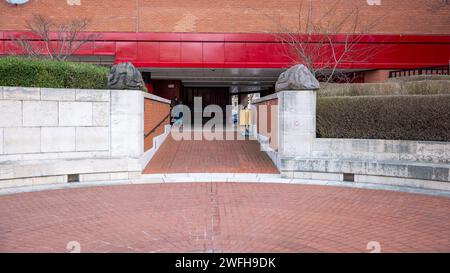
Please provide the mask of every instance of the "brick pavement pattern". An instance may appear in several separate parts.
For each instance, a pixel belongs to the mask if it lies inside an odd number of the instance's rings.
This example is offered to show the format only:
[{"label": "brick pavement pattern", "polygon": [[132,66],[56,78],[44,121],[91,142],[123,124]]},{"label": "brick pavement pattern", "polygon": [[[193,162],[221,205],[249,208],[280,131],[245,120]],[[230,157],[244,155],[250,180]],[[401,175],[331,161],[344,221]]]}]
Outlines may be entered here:
[{"label": "brick pavement pattern", "polygon": [[261,151],[259,142],[253,139],[237,140],[236,133],[233,140],[225,140],[225,135],[222,140],[194,140],[193,136],[188,140],[176,141],[170,134],[158,150],[143,172],[144,174],[159,173],[208,173],[212,172],[217,173],[278,173],[278,170],[266,153]]},{"label": "brick pavement pattern", "polygon": [[450,252],[450,198],[386,191],[310,185],[237,183],[169,183],[161,184],[110,186],[47,191],[0,196],[0,252],[65,252],[68,241],[80,242],[81,252],[368,252],[366,246],[369,241],[379,241],[382,252]]}]

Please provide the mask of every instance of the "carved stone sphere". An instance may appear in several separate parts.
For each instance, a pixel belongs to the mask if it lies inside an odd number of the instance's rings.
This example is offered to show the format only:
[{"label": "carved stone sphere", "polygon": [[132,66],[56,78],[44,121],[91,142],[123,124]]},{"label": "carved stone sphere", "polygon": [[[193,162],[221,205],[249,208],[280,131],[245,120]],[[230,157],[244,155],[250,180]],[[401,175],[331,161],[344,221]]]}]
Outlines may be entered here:
[{"label": "carved stone sphere", "polygon": [[108,77],[108,89],[122,89],[141,90],[145,90],[145,85],[140,71],[135,68],[131,63],[128,62],[124,63],[120,63],[112,66]]},{"label": "carved stone sphere", "polygon": [[320,85],[318,81],[310,71],[305,66],[300,64],[301,65],[296,65],[290,68],[281,74],[278,79],[275,86],[276,92],[287,90],[315,90],[320,88]]}]

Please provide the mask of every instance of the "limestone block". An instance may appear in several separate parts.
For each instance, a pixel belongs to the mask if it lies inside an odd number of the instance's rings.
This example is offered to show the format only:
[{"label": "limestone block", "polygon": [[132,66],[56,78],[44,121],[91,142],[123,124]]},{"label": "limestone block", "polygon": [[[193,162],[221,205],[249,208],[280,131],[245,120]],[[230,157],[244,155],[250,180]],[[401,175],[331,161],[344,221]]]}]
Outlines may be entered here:
[{"label": "limestone block", "polygon": [[3,154],[3,128],[0,128],[0,155]]},{"label": "limestone block", "polygon": [[411,165],[409,165],[408,168],[408,177],[412,177],[420,179],[432,180],[434,171],[433,167],[429,166]]},{"label": "limestone block", "polygon": [[13,101],[4,100],[0,101],[0,127],[18,127],[22,126],[22,102],[20,101]]},{"label": "limestone block", "polygon": [[375,174],[379,174],[389,176],[391,176],[408,177],[408,167],[407,165],[391,163],[379,162],[377,164],[377,169]]},{"label": "limestone block", "polygon": [[6,100],[40,100],[40,88],[35,88],[15,87],[3,87],[3,98]]},{"label": "limestone block", "polygon": [[303,91],[284,91],[280,94],[281,104],[279,104],[279,109],[281,112],[297,114],[304,115],[315,115],[316,105],[316,91],[301,90]]},{"label": "limestone block", "polygon": [[280,138],[279,149],[279,153],[284,156],[309,156],[312,152],[312,142],[309,134],[290,134],[284,131]]},{"label": "limestone block", "polygon": [[31,128],[28,127],[24,128],[4,128],[4,132],[3,149],[5,154],[12,154],[31,153],[40,152],[40,128]]},{"label": "limestone block", "polygon": [[417,148],[417,141],[397,141],[398,149],[399,153],[408,154],[416,154]]},{"label": "limestone block", "polygon": [[96,126],[108,126],[109,124],[110,110],[110,104],[107,102],[94,102],[93,105],[93,125]]},{"label": "limestone block", "polygon": [[57,102],[51,101],[23,101],[23,126],[58,126],[58,106]]},{"label": "limestone block", "polygon": [[111,173],[110,175],[110,179],[113,180],[126,180],[130,177],[129,176],[128,172],[117,172],[115,173]]},{"label": "limestone block", "polygon": [[140,179],[142,175],[141,172],[129,172],[129,179]]},{"label": "limestone block", "polygon": [[449,172],[450,168],[450,166],[446,167],[435,167],[433,173],[433,180],[443,181],[447,182],[448,181],[450,182]]},{"label": "limestone block", "polygon": [[336,181],[342,181],[343,179],[343,174],[335,173],[330,173],[316,172],[312,172],[311,175],[311,179],[315,180],[319,180]]},{"label": "limestone block", "polygon": [[293,175],[292,179],[293,178],[298,179],[312,179],[312,173],[310,172],[295,172],[294,170]]},{"label": "limestone block", "polygon": [[76,130],[76,151],[93,151],[108,150],[109,146],[109,132],[108,127],[77,127]]},{"label": "limestone block", "polygon": [[75,127],[43,127],[41,130],[41,144],[42,152],[60,152],[75,151]]},{"label": "limestone block", "polygon": [[59,126],[92,126],[93,107],[91,102],[59,102]]},{"label": "limestone block", "polygon": [[81,174],[80,177],[80,182],[85,182],[102,181],[109,181],[110,179],[110,174],[108,173],[94,173],[90,174]]},{"label": "limestone block", "polygon": [[334,140],[330,139],[325,139],[317,138],[319,139],[315,139],[312,144],[313,150],[314,151],[321,151],[326,152],[330,151],[331,147],[331,142]]},{"label": "limestone block", "polygon": [[417,157],[420,161],[431,162],[436,162],[450,163],[450,143],[440,142],[417,142]]},{"label": "limestone block", "polygon": [[76,100],[79,101],[91,101],[104,102],[108,102],[110,99],[110,92],[109,90],[91,89],[77,89],[76,92]]},{"label": "limestone block", "polygon": [[61,101],[74,101],[75,99],[75,89],[55,88],[41,88],[41,100],[46,101],[44,100]]},{"label": "limestone block", "polygon": [[58,176],[40,177],[36,177],[32,178],[32,184],[33,186],[40,185],[60,184],[68,182],[67,181],[67,176],[63,175],[65,176]]},{"label": "limestone block", "polygon": [[111,152],[112,156],[119,156],[140,157],[144,152],[143,141],[142,141],[144,133],[143,122],[143,116],[144,106],[142,91],[135,91],[111,90]]},{"label": "limestone block", "polygon": [[33,179],[31,178],[21,178],[19,179],[14,179],[4,180],[0,180],[0,188],[4,188],[21,187],[32,186],[33,184]]},{"label": "limestone block", "polygon": [[360,183],[382,184],[395,186],[410,187],[429,189],[439,190],[443,190],[450,191],[450,183],[446,182],[441,182],[435,181],[414,179],[394,177],[379,176],[359,175],[355,175],[355,182]]}]

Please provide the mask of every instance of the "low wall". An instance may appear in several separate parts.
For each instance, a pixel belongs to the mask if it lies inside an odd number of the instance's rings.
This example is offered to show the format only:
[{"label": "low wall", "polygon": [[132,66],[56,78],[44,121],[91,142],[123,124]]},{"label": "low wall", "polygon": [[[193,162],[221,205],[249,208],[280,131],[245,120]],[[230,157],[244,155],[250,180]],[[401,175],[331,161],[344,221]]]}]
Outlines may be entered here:
[{"label": "low wall", "polygon": [[[304,122],[305,117],[299,107],[291,103],[296,100],[279,100],[279,123],[285,125],[280,127],[278,134],[282,136],[294,132],[295,134],[288,137],[280,137],[280,146],[291,147],[297,146],[301,148],[279,150],[271,149],[268,137],[263,134],[257,134],[262,148],[268,154],[279,169],[283,177],[292,178],[344,181],[360,183],[375,183],[445,190],[450,190],[450,143],[444,142],[362,139],[336,139],[309,137],[311,138],[295,138],[296,132],[291,129],[297,126],[307,128],[316,121]],[[297,93],[292,92],[288,95],[300,98],[305,96],[304,90]],[[266,101],[272,97],[260,98],[261,102]],[[310,107],[314,108],[313,101]],[[289,120],[284,119],[289,116]]]},{"label": "low wall", "polygon": [[256,118],[253,118],[255,124],[253,124],[255,133],[264,137],[264,142],[268,145],[270,149],[278,150],[278,134],[276,133],[278,130],[278,95],[276,93],[259,99],[255,99],[253,103],[256,108]]},{"label": "low wall", "polygon": [[[146,164],[144,156],[144,97],[149,96],[142,91],[120,90],[54,89],[42,88],[0,87],[0,187],[25,186],[41,184],[64,183],[69,180],[86,181],[120,179],[127,179],[139,177],[142,170],[142,166]],[[159,98],[154,96],[154,101]],[[73,174],[70,179],[68,174]]]},{"label": "low wall", "polygon": [[164,129],[166,125],[170,124],[170,100],[164,99],[159,97],[152,94],[144,93],[144,150],[147,151],[153,147],[153,140],[155,137],[164,133]]}]

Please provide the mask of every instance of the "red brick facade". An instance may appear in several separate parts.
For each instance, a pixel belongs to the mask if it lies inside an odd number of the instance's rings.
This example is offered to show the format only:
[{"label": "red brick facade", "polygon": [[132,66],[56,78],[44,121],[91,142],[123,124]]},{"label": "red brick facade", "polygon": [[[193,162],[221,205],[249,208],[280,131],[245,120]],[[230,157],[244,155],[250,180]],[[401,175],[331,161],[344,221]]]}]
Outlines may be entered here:
[{"label": "red brick facade", "polygon": [[[20,6],[9,5],[4,1],[0,1],[0,30],[25,30],[25,21],[34,13],[38,13],[50,16],[58,21],[63,21],[78,17],[83,17],[91,19],[90,30],[97,31],[148,32],[233,32],[238,33],[247,32],[254,33],[277,32],[277,23],[294,28],[297,24],[299,5],[302,1],[282,0],[225,0],[212,2],[208,0],[117,0],[113,1],[99,0],[94,1],[80,0],[32,0],[28,3]],[[367,22],[377,22],[370,32],[376,33],[429,34],[450,34],[450,6],[437,10],[432,10],[430,3],[441,1],[439,0],[312,0],[310,11],[314,20],[318,20],[323,17],[325,12],[333,7],[333,17],[343,16],[356,7],[360,10],[360,18]],[[303,0],[303,4],[301,9],[304,13],[308,12],[308,0]],[[381,5],[369,5],[368,2],[381,2]],[[79,1],[80,5],[72,5]]]},{"label": "red brick facade", "polygon": [[[149,99],[146,98],[144,101],[144,134],[148,133],[156,127],[170,112],[170,105],[168,104]],[[153,144],[153,138],[163,133],[165,125],[169,124],[170,120],[170,116],[163,121],[161,125],[156,128],[156,130],[144,138],[144,150],[146,151],[152,148]]]},{"label": "red brick facade", "polygon": [[[278,97],[270,100],[264,101],[256,104],[258,117],[257,118],[257,132],[262,135],[269,137],[269,146],[274,150],[278,150],[278,141],[276,132],[278,131],[278,121],[277,123],[278,115]],[[274,119],[272,123],[272,118]],[[274,128],[271,126],[274,125]]]}]

